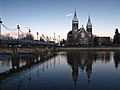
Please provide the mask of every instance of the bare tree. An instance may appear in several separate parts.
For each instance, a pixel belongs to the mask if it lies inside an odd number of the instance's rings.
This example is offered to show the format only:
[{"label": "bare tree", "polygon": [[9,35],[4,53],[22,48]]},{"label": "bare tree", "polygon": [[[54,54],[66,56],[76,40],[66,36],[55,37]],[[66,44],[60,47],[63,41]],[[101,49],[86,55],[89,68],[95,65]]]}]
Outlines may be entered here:
[{"label": "bare tree", "polygon": [[34,36],[31,34],[25,34],[27,35],[23,38],[29,40],[34,40]]}]

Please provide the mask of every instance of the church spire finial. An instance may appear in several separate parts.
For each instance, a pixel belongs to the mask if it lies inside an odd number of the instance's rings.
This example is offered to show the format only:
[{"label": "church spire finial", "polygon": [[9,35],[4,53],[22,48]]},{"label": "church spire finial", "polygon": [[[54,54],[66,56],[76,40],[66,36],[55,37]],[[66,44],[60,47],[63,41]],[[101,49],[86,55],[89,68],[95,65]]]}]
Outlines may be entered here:
[{"label": "church spire finial", "polygon": [[90,14],[89,12],[88,22],[91,22],[90,15]]},{"label": "church spire finial", "polygon": [[74,18],[77,18],[76,12],[76,8],[75,10],[74,14]]}]

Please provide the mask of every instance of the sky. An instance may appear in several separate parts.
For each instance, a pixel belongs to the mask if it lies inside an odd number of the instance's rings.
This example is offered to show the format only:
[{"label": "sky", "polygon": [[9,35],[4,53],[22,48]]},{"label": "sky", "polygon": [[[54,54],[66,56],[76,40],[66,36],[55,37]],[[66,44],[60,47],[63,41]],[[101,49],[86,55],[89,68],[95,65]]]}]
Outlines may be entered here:
[{"label": "sky", "polygon": [[[57,38],[59,34],[61,36],[61,40],[63,38],[65,38],[66,40],[67,34],[72,28],[72,20],[75,9],[76,9],[77,13],[77,16],[79,20],[79,29],[83,24],[85,28],[88,18],[89,13],[90,13],[92,25],[93,25],[93,34],[100,36],[108,36],[113,37],[114,33],[116,28],[120,29],[120,0],[0,0],[0,17],[2,18],[3,24],[7,26],[7,27],[14,28],[18,25],[20,25],[22,31],[24,32],[28,32],[29,27],[31,29],[31,33],[35,35],[36,38],[36,32],[39,32],[40,37],[43,33],[46,36],[51,36],[52,38],[55,32]],[[2,33],[9,33],[3,27],[2,29]]]}]

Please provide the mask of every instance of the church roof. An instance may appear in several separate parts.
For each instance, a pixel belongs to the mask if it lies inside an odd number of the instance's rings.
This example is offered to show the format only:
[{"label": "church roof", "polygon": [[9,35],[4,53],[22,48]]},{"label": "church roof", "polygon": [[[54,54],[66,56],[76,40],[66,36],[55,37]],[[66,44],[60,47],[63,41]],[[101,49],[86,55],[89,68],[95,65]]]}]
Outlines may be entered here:
[{"label": "church roof", "polygon": [[68,34],[72,34],[72,31],[69,31]]},{"label": "church roof", "polygon": [[87,33],[86,32],[84,28],[82,24],[82,28],[79,29],[79,33],[83,32]]}]

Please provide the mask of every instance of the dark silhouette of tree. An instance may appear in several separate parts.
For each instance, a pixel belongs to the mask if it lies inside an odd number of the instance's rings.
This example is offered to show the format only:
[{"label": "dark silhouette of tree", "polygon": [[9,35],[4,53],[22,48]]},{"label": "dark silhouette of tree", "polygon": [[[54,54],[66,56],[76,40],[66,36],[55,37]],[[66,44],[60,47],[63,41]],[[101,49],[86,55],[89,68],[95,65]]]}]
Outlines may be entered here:
[{"label": "dark silhouette of tree", "polygon": [[40,41],[46,42],[45,41],[42,37],[41,38],[40,36]]},{"label": "dark silhouette of tree", "polygon": [[118,35],[119,33],[119,32],[117,28],[116,27],[115,34]]},{"label": "dark silhouette of tree", "polygon": [[34,40],[34,36],[31,34],[25,34],[27,35],[23,38],[29,40]]},{"label": "dark silhouette of tree", "polygon": [[113,43],[115,46],[119,46],[120,44],[120,34],[117,28],[116,28],[114,37],[113,42]]}]

